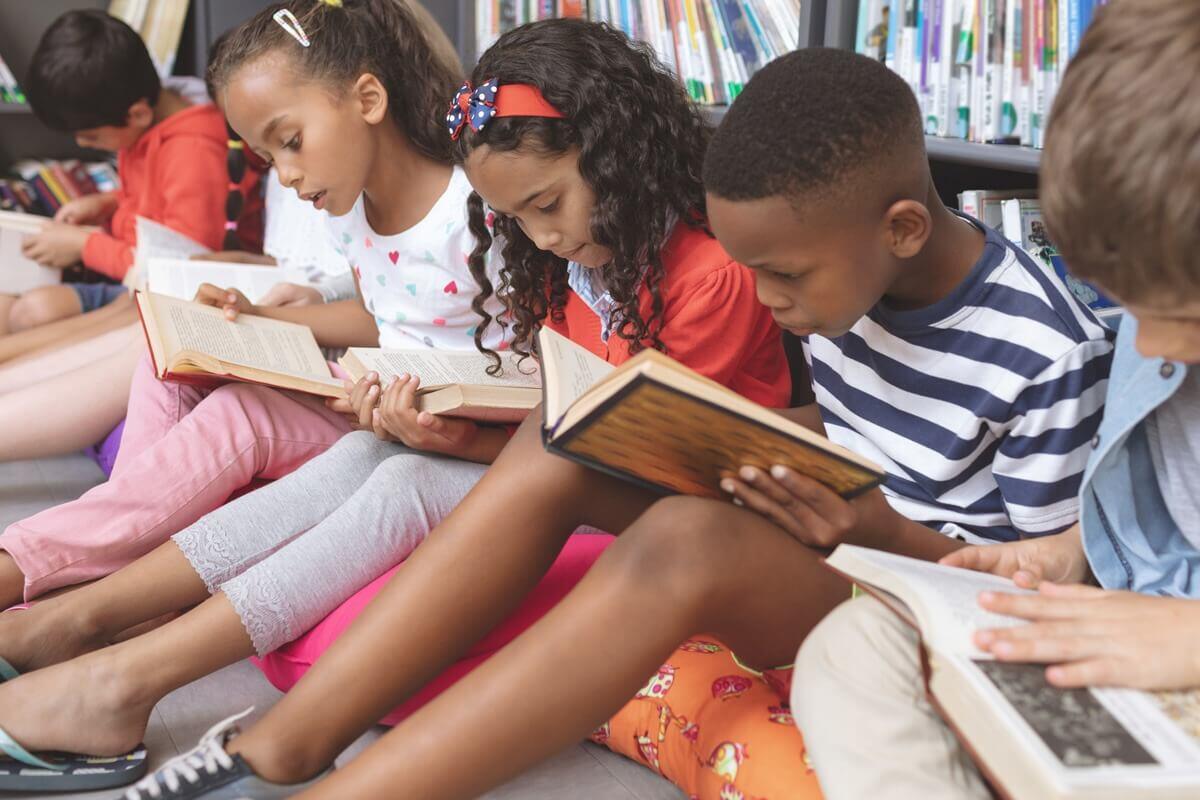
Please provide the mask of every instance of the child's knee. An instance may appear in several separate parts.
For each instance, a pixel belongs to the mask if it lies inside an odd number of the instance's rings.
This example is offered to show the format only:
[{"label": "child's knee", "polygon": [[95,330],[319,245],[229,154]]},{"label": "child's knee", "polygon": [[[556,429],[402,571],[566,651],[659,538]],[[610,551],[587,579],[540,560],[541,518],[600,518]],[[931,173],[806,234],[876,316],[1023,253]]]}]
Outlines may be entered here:
[{"label": "child's knee", "polygon": [[724,547],[730,546],[737,534],[731,528],[737,521],[730,519],[731,506],[721,502],[681,496],[666,498],[655,503],[624,532],[613,552],[621,559],[622,573],[637,584],[651,586],[678,605],[695,607],[714,595],[717,585],[729,576],[722,567],[720,555]]},{"label": "child's knee", "polygon": [[72,289],[62,286],[54,286],[31,290],[11,304],[8,318],[9,330],[15,332],[26,330],[80,313],[79,301]]}]

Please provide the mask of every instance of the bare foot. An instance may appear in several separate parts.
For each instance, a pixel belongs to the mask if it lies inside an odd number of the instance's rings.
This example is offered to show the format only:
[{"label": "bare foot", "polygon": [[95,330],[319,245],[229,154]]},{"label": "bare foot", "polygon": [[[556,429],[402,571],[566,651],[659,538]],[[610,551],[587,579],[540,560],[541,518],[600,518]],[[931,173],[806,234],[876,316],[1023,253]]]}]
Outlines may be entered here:
[{"label": "bare foot", "polygon": [[132,682],[128,670],[120,669],[115,658],[102,651],[27,674],[0,685],[0,727],[28,750],[35,752],[52,750],[97,755],[119,755],[129,751],[142,740],[155,701]]},{"label": "bare foot", "polygon": [[103,634],[86,629],[84,623],[74,614],[64,613],[64,598],[38,603],[27,609],[0,612],[0,655],[19,671],[28,672],[66,661],[106,645]]}]

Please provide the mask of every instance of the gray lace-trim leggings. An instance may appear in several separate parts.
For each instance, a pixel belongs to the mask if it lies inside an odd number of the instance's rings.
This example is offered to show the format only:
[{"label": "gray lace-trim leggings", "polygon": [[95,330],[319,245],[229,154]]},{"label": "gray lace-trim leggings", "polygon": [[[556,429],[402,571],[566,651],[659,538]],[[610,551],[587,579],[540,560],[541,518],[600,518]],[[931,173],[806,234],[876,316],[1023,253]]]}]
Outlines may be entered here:
[{"label": "gray lace-trim leggings", "polygon": [[285,477],[221,507],[172,537],[211,592],[222,591],[236,610],[260,656],[274,650],[309,630],[353,593],[408,556],[468,493],[487,469],[482,465],[436,456],[377,440],[373,434],[359,431],[348,434],[326,452]]}]

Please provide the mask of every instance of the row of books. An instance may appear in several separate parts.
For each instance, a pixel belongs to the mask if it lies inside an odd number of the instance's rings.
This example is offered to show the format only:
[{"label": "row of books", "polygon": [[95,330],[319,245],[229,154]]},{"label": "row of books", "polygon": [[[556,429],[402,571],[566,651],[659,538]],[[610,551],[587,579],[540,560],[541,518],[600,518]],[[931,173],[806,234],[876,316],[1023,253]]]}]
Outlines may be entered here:
[{"label": "row of books", "polygon": [[118,183],[117,173],[109,162],[86,163],[76,160],[40,160],[26,159],[14,163],[11,169],[16,177],[9,179],[0,179],[0,209],[21,211],[26,213],[51,216],[63,205],[71,200],[91,194],[116,190]]},{"label": "row of books", "polygon": [[758,68],[798,46],[800,0],[585,0],[479,0],[477,11],[477,40],[483,50],[509,29],[530,21],[563,16],[584,17],[608,24],[653,47],[659,59],[680,77],[692,99],[705,104],[730,104]]},{"label": "row of books", "polygon": [[13,104],[26,104],[26,98],[15,77],[2,57],[0,57],[0,103]]},{"label": "row of books", "polygon": [[1066,264],[1049,237],[1035,191],[1010,191],[967,190],[959,194],[959,207],[962,212],[981,221],[1001,233],[1032,256],[1051,266],[1079,301],[1091,308],[1096,315],[1102,319],[1122,313],[1121,308],[1095,287],[1071,274]]},{"label": "row of books", "polygon": [[906,79],[920,100],[927,134],[975,141],[1042,147],[1045,125],[1060,79],[1096,9],[1109,0],[859,0],[856,39],[856,52],[879,59]]}]

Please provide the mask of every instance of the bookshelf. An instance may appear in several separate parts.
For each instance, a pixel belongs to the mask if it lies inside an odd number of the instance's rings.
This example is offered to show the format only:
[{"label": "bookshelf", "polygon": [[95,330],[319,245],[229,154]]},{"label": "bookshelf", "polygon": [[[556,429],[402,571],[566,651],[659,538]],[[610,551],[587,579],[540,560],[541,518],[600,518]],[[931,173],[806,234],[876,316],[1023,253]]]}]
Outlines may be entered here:
[{"label": "bookshelf", "polygon": [[[935,181],[944,200],[954,203],[957,194],[965,189],[986,187],[1001,189],[1036,188],[1042,151],[1029,147],[980,143],[927,135],[926,145]],[[860,0],[800,0],[800,19],[799,42],[801,47],[822,46],[853,50]],[[470,65],[475,60],[475,14],[478,0],[456,0],[456,42],[465,64]],[[710,122],[717,124],[725,113],[725,106],[706,106],[703,113]]]}]

